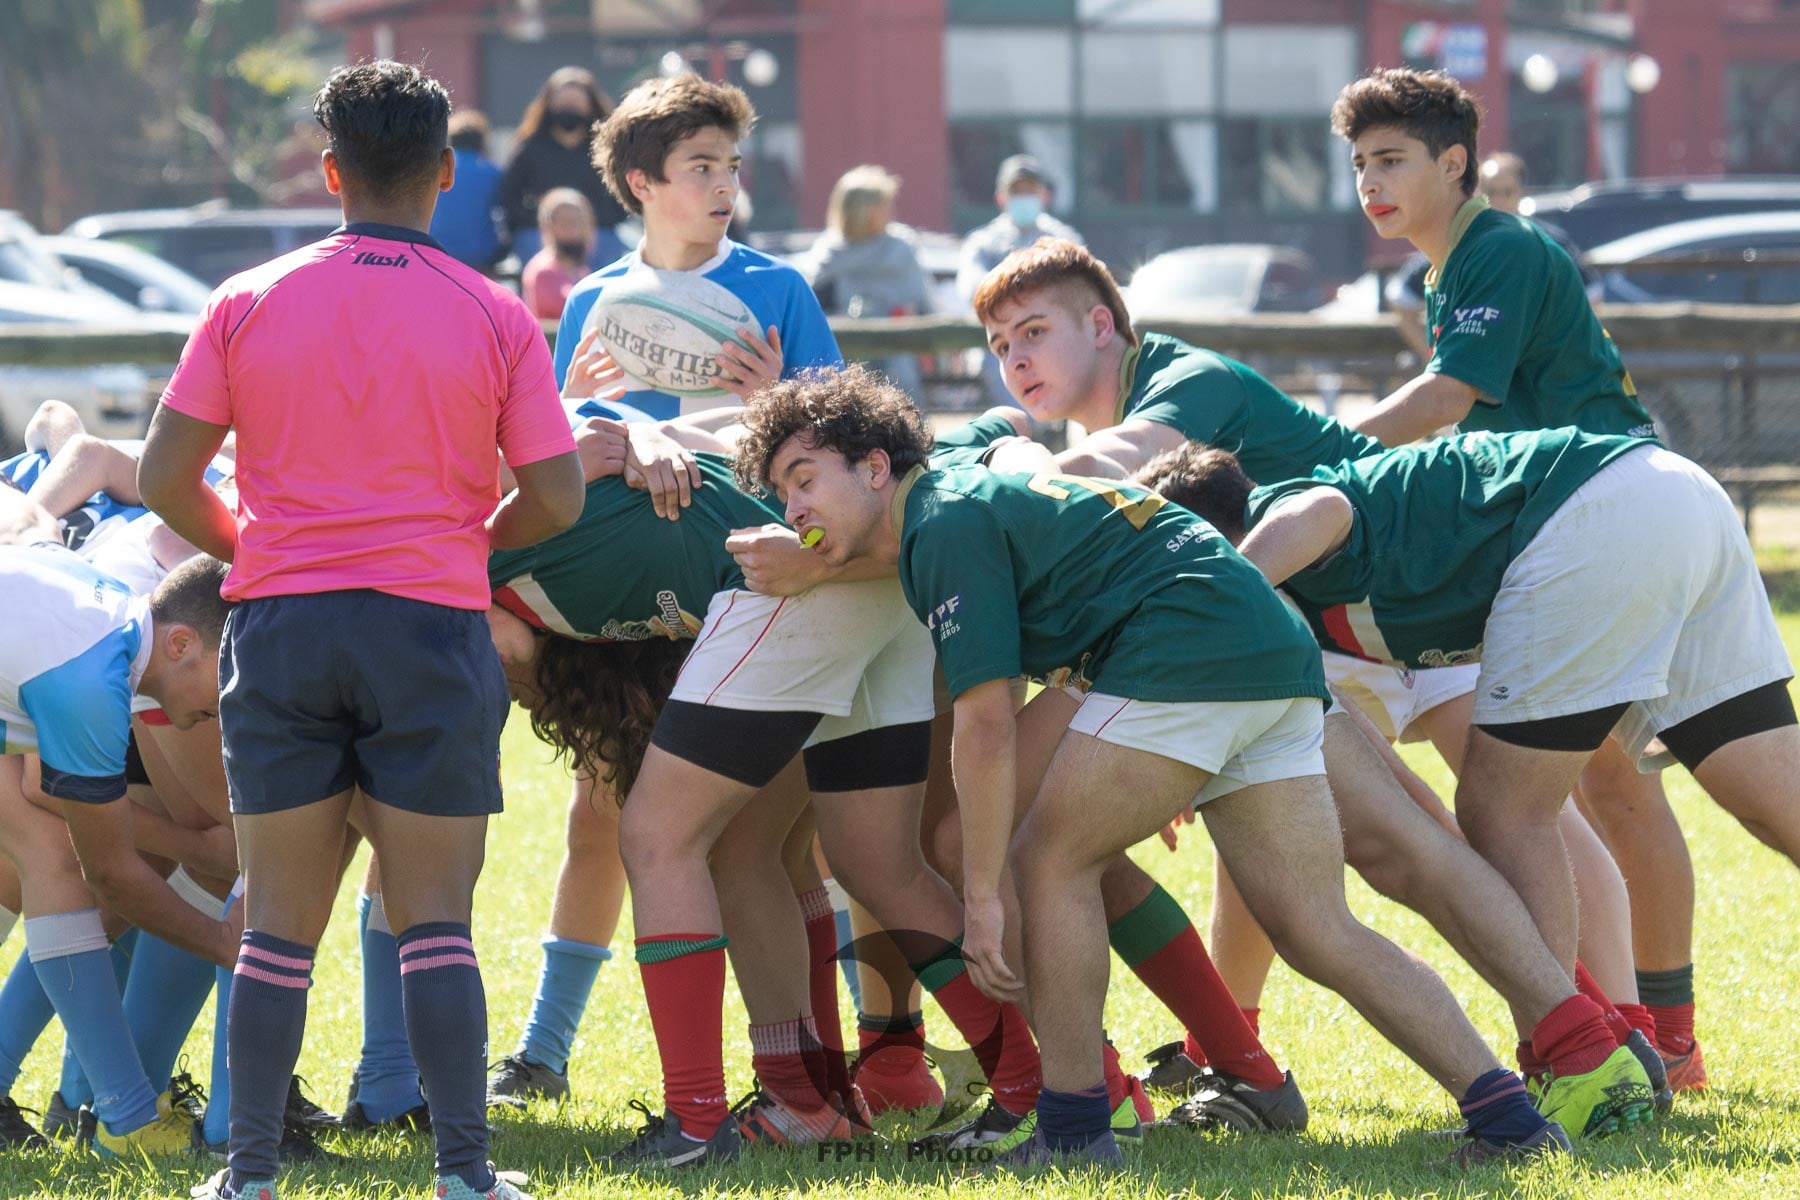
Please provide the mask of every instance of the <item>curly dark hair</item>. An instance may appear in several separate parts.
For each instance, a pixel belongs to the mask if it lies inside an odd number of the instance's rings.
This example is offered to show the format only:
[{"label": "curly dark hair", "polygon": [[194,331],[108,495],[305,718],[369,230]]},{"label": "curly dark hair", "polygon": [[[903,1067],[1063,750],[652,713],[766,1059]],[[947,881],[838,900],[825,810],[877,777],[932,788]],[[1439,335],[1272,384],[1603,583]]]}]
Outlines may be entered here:
[{"label": "curly dark hair", "polygon": [[448,144],[449,96],[440,83],[413,66],[389,60],[379,60],[336,69],[314,98],[313,113],[325,132],[341,173],[362,185],[377,199],[392,199],[435,184],[441,157]]},{"label": "curly dark hair", "polygon": [[1256,485],[1243,471],[1234,453],[1191,440],[1178,447],[1157,455],[1135,472],[1132,480],[1206,520],[1235,545],[1245,536],[1244,518],[1250,494]]},{"label": "curly dark hair", "polygon": [[933,443],[931,431],[912,398],[878,374],[859,364],[842,369],[815,368],[757,390],[746,402],[741,419],[745,431],[736,448],[735,471],[741,487],[752,492],[767,489],[769,466],[777,450],[797,434],[808,448],[836,451],[855,464],[877,448],[886,452],[896,476],[927,462]]},{"label": "curly dark hair", "polygon": [[1476,98],[1465,86],[1447,73],[1404,68],[1376,69],[1341,89],[1330,114],[1334,133],[1352,143],[1371,128],[1392,127],[1422,142],[1435,159],[1451,146],[1460,144],[1466,148],[1467,164],[1460,182],[1465,195],[1473,195],[1480,175],[1477,142],[1482,113]]},{"label": "curly dark hair", "polygon": [[692,641],[661,638],[630,642],[588,642],[551,635],[540,638],[534,678],[542,699],[530,716],[534,732],[577,769],[594,774],[622,806],[641,767],[658,715],[666,702]]}]

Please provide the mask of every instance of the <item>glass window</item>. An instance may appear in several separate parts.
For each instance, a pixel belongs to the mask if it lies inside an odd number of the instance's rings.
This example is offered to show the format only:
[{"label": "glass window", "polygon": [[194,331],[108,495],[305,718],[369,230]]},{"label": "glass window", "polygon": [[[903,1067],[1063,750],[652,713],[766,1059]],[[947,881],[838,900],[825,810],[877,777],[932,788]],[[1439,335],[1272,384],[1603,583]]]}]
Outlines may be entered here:
[{"label": "glass window", "polygon": [[1215,26],[1220,20],[1220,0],[1077,0],[1076,9],[1081,21],[1097,26],[1123,26],[1145,24],[1164,26]]},{"label": "glass window", "polygon": [[1240,120],[1223,121],[1221,164],[1223,206],[1229,210],[1272,213],[1321,211],[1330,208],[1334,190],[1329,159],[1329,132],[1321,121]]},{"label": "glass window", "polygon": [[1066,114],[1072,109],[1072,34],[1066,29],[984,29],[951,27],[945,34],[945,80],[947,113],[950,117],[1023,114]]},{"label": "glass window", "polygon": [[1733,173],[1780,174],[1800,172],[1800,62],[1736,63],[1727,67],[1727,143],[1726,170]]},{"label": "glass window", "polygon": [[1239,114],[1315,116],[1324,121],[1343,82],[1357,75],[1357,35],[1351,27],[1289,27],[1244,25],[1228,27],[1224,32],[1224,79],[1222,93],[1225,111]]},{"label": "glass window", "polygon": [[1214,106],[1214,38],[1211,34],[1165,33],[1097,33],[1085,35],[1080,47],[1083,111],[1100,114],[1210,112]]},{"label": "glass window", "polygon": [[1193,207],[1194,198],[1175,151],[1170,121],[1147,120],[1131,122],[1093,122],[1083,126],[1080,197],[1083,207]]},{"label": "glass window", "polygon": [[1074,0],[947,0],[947,18],[949,22],[1043,24],[1050,21],[1066,21],[1074,16]]},{"label": "glass window", "polygon": [[1023,153],[1037,157],[1054,179],[1052,208],[1064,212],[1073,205],[1073,138],[1070,126],[1063,122],[964,122],[953,123],[950,130],[952,206],[991,209],[999,163],[1011,155]]},{"label": "glass window", "polygon": [[802,133],[798,124],[790,122],[772,122],[758,125],[743,144],[744,161],[743,180],[753,205],[755,226],[761,228],[793,228],[798,220],[799,192],[802,164]]}]

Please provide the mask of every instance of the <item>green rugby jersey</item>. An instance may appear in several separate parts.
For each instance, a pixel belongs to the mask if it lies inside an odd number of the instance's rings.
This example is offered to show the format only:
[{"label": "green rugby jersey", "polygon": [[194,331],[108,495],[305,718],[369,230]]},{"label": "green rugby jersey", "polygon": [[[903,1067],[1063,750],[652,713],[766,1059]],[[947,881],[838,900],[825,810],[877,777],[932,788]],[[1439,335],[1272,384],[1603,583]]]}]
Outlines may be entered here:
[{"label": "green rugby jersey", "polygon": [[1005,437],[1016,436],[1016,430],[1009,421],[1002,417],[982,415],[956,428],[936,436],[930,458],[931,468],[940,470],[958,466],[985,465],[985,456],[994,442]]},{"label": "green rugby jersey", "polygon": [[1326,695],[1319,650],[1303,624],[1213,527],[1184,509],[1133,485],[1049,473],[1029,475],[966,467],[908,474],[894,500],[892,513],[901,541],[899,576],[908,603],[931,631],[952,696],[983,682],[1023,675],[1127,697],[1159,701],[1242,701]]},{"label": "green rugby jersey", "polygon": [[1121,371],[1120,400],[1113,423],[1141,419],[1171,426],[1188,439],[1233,452],[1252,480],[1277,481],[1305,474],[1318,467],[1381,451],[1380,443],[1299,403],[1242,363],[1163,334],[1149,333],[1128,353]]},{"label": "green rugby jersey", "polygon": [[1253,528],[1281,499],[1321,485],[1336,488],[1350,500],[1356,512],[1346,545],[1322,563],[1293,575],[1283,585],[1324,647],[1364,658],[1418,668],[1479,661],[1487,617],[1507,567],[1569,496],[1614,458],[1654,441],[1643,438],[1591,434],[1564,428],[1503,434],[1477,433],[1405,446],[1253,491],[1247,507],[1246,528]]},{"label": "green rugby jersey", "polygon": [[582,514],[574,526],[534,546],[492,553],[488,574],[496,603],[536,626],[564,636],[591,641],[635,641],[658,637],[678,639],[695,637],[714,593],[744,586],[742,572],[724,544],[731,529],[784,521],[781,512],[736,490],[729,457],[701,452],[696,455],[704,480],[676,522],[655,515],[648,492],[631,488],[618,476],[589,483]]},{"label": "green rugby jersey", "polygon": [[1427,324],[1434,353],[1426,371],[1449,376],[1478,390],[1480,398],[1460,425],[1461,430],[1503,432],[1573,426],[1593,433],[1650,436],[1654,427],[1614,344],[1591,307],[1578,267],[1550,236],[1528,219],[1490,209],[1482,196],[1464,204],[1451,227],[1451,247],[1441,272],[1428,273],[1425,292]]}]

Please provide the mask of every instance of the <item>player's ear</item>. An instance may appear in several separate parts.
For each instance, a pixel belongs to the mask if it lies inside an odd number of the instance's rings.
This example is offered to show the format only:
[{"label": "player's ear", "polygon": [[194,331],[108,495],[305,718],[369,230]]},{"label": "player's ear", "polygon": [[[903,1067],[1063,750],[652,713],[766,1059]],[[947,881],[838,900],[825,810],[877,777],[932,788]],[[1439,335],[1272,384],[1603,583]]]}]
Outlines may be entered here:
[{"label": "player's ear", "polygon": [[868,468],[871,488],[879,489],[892,477],[892,462],[887,452],[879,447],[869,451],[864,460],[864,464]]},{"label": "player's ear", "polygon": [[342,190],[342,180],[335,154],[331,149],[327,148],[321,152],[321,165],[326,187],[329,193],[333,195],[340,195]]},{"label": "player's ear", "polygon": [[446,146],[441,153],[438,191],[445,192],[452,190],[455,178],[455,161],[454,150]]},{"label": "player's ear", "polygon": [[1103,348],[1110,343],[1117,330],[1113,313],[1109,305],[1097,304],[1090,309],[1089,319],[1096,348]]},{"label": "player's ear", "polygon": [[174,662],[180,662],[195,654],[203,654],[203,643],[198,632],[188,625],[172,624],[167,629],[163,640],[169,659]]},{"label": "player's ear", "polygon": [[627,172],[626,181],[628,188],[634,197],[642,204],[650,198],[652,193],[651,182],[646,172],[640,167]]},{"label": "player's ear", "polygon": [[1468,168],[1468,148],[1460,144],[1451,144],[1438,159],[1438,164],[1443,172],[1446,181],[1460,187]]}]

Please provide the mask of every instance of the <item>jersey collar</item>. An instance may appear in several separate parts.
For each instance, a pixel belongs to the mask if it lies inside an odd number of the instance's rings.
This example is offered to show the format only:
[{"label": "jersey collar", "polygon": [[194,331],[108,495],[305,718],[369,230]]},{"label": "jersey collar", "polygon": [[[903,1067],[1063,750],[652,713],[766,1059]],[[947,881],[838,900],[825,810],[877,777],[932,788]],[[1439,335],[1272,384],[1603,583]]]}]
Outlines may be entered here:
[{"label": "jersey collar", "polygon": [[919,465],[912,467],[901,480],[891,501],[890,516],[896,537],[900,536],[903,532],[905,504],[913,488],[926,470],[925,466]]},{"label": "jersey collar", "polygon": [[[1445,262],[1476,219],[1491,207],[1486,195],[1478,193],[1465,201],[1459,209],[1451,223]],[[1426,286],[1435,288],[1440,274],[1439,269],[1435,266],[1428,270],[1425,280]]]},{"label": "jersey collar", "polygon": [[1124,421],[1126,403],[1135,385],[1135,374],[1143,343],[1139,341],[1131,345],[1121,363],[1119,376],[1118,395],[1112,424],[1116,426]]},{"label": "jersey collar", "polygon": [[[728,235],[720,240],[716,254],[705,262],[694,268],[677,273],[698,276],[706,275],[723,264],[732,252],[732,243]],[[645,263],[642,257],[643,242],[631,252],[626,268],[626,274],[658,270]]]},{"label": "jersey collar", "polygon": [[383,240],[421,244],[442,251],[443,247],[426,232],[406,227],[374,222],[354,222],[342,225],[336,232],[353,236],[374,238]]}]

